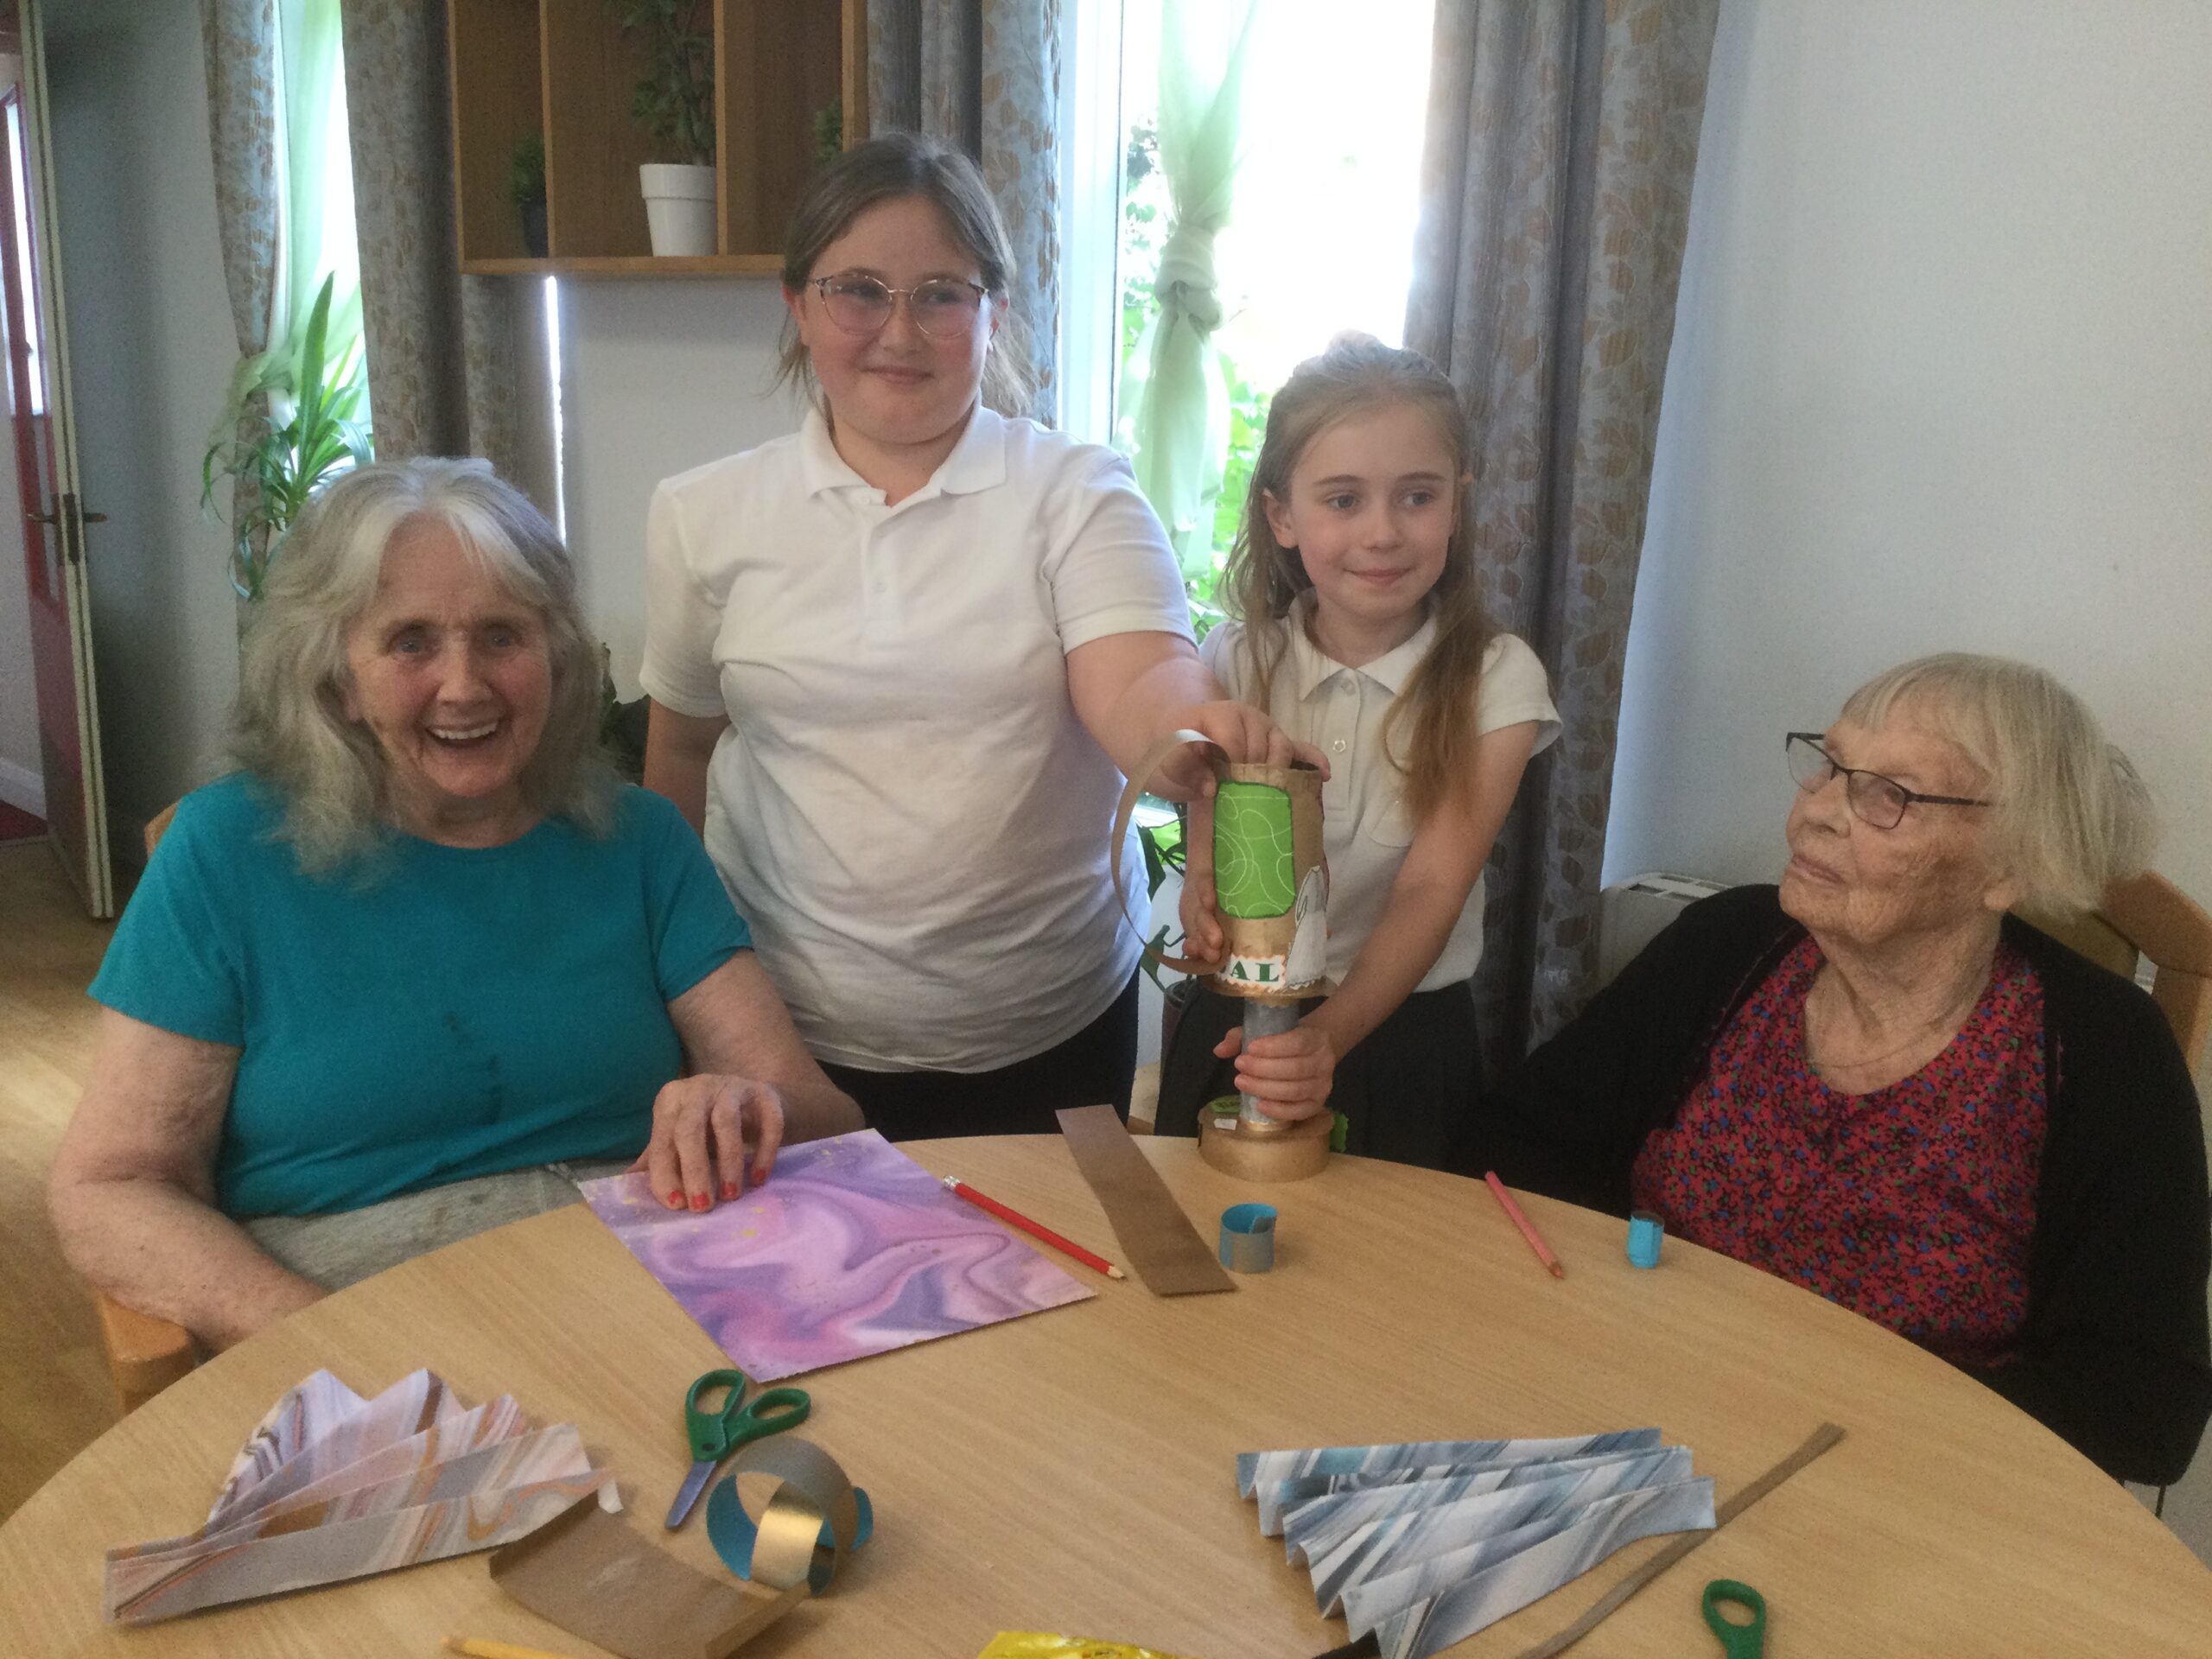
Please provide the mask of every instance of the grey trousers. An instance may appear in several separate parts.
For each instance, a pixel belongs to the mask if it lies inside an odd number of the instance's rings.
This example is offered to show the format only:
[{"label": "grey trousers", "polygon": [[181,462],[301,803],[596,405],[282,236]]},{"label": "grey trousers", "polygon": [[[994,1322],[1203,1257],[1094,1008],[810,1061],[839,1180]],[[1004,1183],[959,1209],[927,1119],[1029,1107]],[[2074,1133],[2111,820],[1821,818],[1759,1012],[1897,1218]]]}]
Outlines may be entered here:
[{"label": "grey trousers", "polygon": [[626,1160],[537,1166],[450,1183],[345,1212],[303,1217],[268,1217],[241,1224],[260,1248],[282,1265],[330,1290],[338,1290],[417,1255],[503,1224],[581,1201],[578,1183],[626,1171]]}]

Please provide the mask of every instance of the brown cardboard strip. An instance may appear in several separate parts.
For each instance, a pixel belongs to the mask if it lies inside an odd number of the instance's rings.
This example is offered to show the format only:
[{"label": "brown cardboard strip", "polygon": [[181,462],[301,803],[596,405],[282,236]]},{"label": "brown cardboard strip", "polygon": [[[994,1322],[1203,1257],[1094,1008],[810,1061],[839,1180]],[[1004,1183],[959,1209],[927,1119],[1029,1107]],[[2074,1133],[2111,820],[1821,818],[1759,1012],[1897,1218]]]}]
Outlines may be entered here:
[{"label": "brown cardboard strip", "polygon": [[508,1595],[543,1618],[625,1659],[724,1659],[810,1595],[805,1577],[773,1597],[744,1592],[734,1584],[698,1572],[638,1537],[629,1527],[588,1499],[530,1535],[496,1551],[490,1558],[491,1577]]},{"label": "brown cardboard strip", "polygon": [[1681,1535],[1622,1580],[1573,1624],[1554,1637],[1524,1650],[1518,1659],[1552,1659],[1576,1643],[1630,1598],[1773,1490],[1844,1440],[1846,1431],[1834,1423],[1823,1423],[1794,1452],[1726,1500],[1718,1510],[1714,1529]]},{"label": "brown cardboard strip", "polygon": [[1153,1294],[1164,1296],[1236,1289],[1236,1286],[1133,1141],[1111,1105],[1063,1109],[1056,1114],[1077,1166],[1096,1195],[1129,1263]]}]

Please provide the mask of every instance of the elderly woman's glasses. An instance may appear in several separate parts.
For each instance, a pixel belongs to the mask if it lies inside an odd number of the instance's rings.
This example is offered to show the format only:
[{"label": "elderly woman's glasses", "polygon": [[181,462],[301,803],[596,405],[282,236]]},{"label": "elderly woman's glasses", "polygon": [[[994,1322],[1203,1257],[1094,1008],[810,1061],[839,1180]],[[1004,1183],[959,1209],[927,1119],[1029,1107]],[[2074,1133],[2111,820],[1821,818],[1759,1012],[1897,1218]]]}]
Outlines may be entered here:
[{"label": "elderly woman's glasses", "polygon": [[957,338],[970,331],[988,290],[979,283],[957,279],[932,279],[905,289],[893,288],[869,276],[844,274],[813,279],[810,283],[819,293],[830,320],[843,331],[857,335],[873,335],[887,326],[898,299],[906,298],[915,326],[925,335],[938,340]]},{"label": "elderly woman's glasses", "polygon": [[1792,776],[1801,791],[1816,791],[1835,775],[1845,778],[1847,803],[1856,817],[1873,827],[1890,830],[1899,825],[1906,808],[1915,804],[1959,806],[1988,806],[1989,801],[1916,792],[1880,773],[1840,766],[1824,750],[1821,734],[1795,732],[1786,734],[1786,747]]}]

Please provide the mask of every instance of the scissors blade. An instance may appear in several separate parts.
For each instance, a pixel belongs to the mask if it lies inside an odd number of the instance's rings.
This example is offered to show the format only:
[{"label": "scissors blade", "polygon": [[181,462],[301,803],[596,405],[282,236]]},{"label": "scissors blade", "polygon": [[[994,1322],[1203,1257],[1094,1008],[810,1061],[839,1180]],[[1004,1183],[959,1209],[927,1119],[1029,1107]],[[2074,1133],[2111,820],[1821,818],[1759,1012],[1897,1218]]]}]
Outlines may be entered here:
[{"label": "scissors blade", "polygon": [[664,1522],[664,1529],[672,1530],[680,1528],[688,1516],[717,1465],[718,1459],[695,1460],[679,1490]]}]

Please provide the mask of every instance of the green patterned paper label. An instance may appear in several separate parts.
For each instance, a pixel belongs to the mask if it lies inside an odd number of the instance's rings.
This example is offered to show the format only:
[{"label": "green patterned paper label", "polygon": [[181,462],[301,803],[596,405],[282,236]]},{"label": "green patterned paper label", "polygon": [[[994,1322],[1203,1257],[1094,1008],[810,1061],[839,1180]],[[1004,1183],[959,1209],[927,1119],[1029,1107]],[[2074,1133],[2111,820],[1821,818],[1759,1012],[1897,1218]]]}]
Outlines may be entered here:
[{"label": "green patterned paper label", "polygon": [[1239,920],[1280,917],[1291,910],[1294,900],[1292,810],[1287,792],[1265,785],[1226,781],[1219,786],[1215,803],[1216,900],[1222,913]]}]

